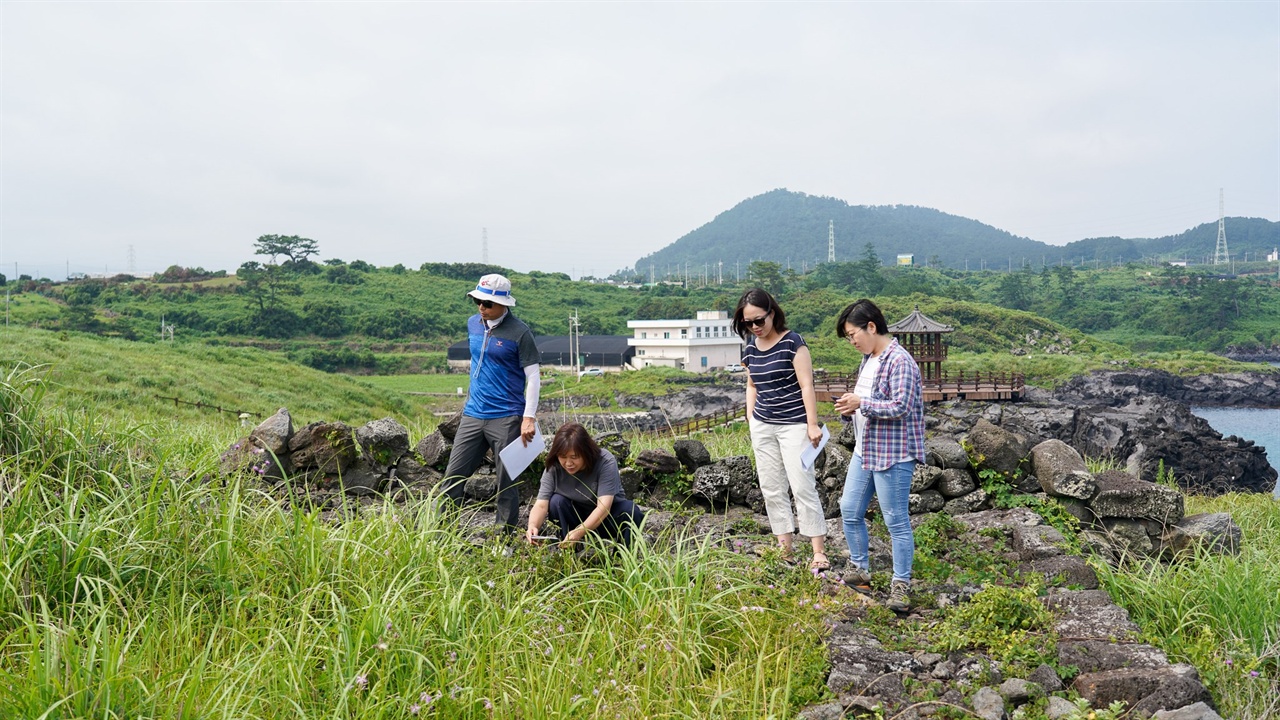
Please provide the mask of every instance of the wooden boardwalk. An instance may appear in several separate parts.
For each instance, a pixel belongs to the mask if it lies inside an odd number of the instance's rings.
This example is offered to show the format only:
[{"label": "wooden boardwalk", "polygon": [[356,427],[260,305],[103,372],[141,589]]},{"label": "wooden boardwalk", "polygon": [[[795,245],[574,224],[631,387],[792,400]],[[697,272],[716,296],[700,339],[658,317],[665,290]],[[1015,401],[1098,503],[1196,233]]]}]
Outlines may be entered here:
[{"label": "wooden boardwalk", "polygon": [[[1020,398],[1025,390],[1025,376],[1021,373],[961,372],[954,375],[944,372],[941,378],[926,380],[923,384],[923,402],[935,402],[954,399],[981,400],[1015,400]],[[815,378],[815,390],[819,401],[830,401],[831,396],[853,391],[857,378],[855,374],[828,374],[821,378]]]}]

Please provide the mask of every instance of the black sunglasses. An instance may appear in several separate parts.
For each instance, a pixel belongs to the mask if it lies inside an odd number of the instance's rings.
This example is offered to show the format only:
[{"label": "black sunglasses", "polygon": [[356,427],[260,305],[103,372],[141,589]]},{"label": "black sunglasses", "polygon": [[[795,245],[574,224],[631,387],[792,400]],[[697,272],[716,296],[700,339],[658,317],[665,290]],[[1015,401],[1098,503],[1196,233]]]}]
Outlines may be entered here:
[{"label": "black sunglasses", "polygon": [[473,296],[470,296],[474,303],[478,306],[482,307],[486,309],[490,309],[496,304],[492,301],[488,300],[482,300]]},{"label": "black sunglasses", "polygon": [[747,326],[762,327],[770,316],[772,313],[771,311],[765,315],[755,319],[748,319],[744,318],[743,321]]}]

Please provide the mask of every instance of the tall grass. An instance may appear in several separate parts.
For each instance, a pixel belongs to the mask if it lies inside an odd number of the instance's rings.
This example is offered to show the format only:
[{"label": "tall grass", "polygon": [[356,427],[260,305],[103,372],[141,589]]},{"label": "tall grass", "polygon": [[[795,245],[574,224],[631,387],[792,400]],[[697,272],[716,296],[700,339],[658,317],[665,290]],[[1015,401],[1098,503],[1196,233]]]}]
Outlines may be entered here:
[{"label": "tall grass", "polygon": [[[217,453],[194,445],[189,437],[146,438],[135,430],[100,427],[39,407],[39,383],[3,385],[6,449],[0,460],[5,486],[0,535],[0,718],[176,718],[625,717],[787,717],[822,693],[821,616],[807,602],[819,589],[810,576],[755,563],[702,542],[677,537],[659,550],[644,543],[584,563],[571,554],[520,545],[509,556],[497,539],[476,543],[427,503],[413,507],[383,506],[323,515],[318,510],[290,507],[237,481],[197,480],[214,474]],[[22,416],[39,434],[9,423]]]},{"label": "tall grass", "polygon": [[[373,387],[351,376],[324,373],[291,362],[283,354],[248,348],[215,347],[198,343],[137,343],[72,333],[55,333],[18,327],[0,328],[0,369],[39,364],[49,400],[59,406],[92,408],[94,414],[120,424],[166,422],[219,424],[234,430],[239,410],[258,414],[259,420],[283,407],[289,408],[296,421],[335,420],[358,424],[387,415],[409,420],[423,413],[412,397]],[[186,404],[196,402],[236,411],[225,413]],[[165,399],[177,397],[183,404]]]},{"label": "tall grass", "polygon": [[1238,555],[1217,555],[1203,551],[1174,564],[1153,563],[1145,567],[1119,570],[1100,565],[1100,578],[1115,599],[1129,611],[1150,639],[1176,660],[1195,664],[1220,706],[1224,717],[1243,718],[1270,718],[1280,716],[1280,503],[1266,494],[1235,494],[1212,498],[1188,496],[1187,513],[1229,512],[1244,532],[1244,542]]}]

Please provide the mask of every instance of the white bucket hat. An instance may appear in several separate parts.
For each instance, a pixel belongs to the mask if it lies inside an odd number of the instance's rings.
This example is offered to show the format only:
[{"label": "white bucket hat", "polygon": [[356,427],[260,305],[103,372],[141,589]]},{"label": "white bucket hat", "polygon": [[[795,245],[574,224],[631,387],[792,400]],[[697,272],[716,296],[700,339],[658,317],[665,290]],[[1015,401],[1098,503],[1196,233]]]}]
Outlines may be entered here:
[{"label": "white bucket hat", "polygon": [[511,284],[509,279],[499,274],[489,274],[482,277],[474,290],[469,292],[468,296],[481,300],[489,300],[497,304],[511,307],[515,305],[515,301],[511,294]]}]

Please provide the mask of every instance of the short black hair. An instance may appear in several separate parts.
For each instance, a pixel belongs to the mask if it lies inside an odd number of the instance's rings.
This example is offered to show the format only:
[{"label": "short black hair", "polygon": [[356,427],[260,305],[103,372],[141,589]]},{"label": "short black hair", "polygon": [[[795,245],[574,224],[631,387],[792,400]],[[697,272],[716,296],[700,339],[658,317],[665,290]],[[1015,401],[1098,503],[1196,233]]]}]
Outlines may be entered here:
[{"label": "short black hair", "polygon": [[575,451],[583,461],[583,473],[590,473],[600,458],[600,448],[583,425],[575,422],[564,423],[556,432],[551,444],[545,466],[561,468],[559,457]]},{"label": "short black hair", "polygon": [[850,324],[864,330],[869,323],[874,323],[877,329],[876,333],[880,335],[889,335],[888,326],[881,310],[870,299],[862,298],[846,307],[839,316],[836,323],[836,335],[841,338],[846,338],[845,324]]},{"label": "short black hair", "polygon": [[760,288],[751,288],[744,292],[739,301],[735,310],[733,324],[734,331],[745,340],[752,335],[750,327],[746,322],[743,315],[744,309],[747,305],[759,307],[772,314],[772,324],[777,331],[786,333],[787,329],[785,313],[771,294]]}]

